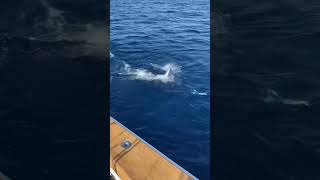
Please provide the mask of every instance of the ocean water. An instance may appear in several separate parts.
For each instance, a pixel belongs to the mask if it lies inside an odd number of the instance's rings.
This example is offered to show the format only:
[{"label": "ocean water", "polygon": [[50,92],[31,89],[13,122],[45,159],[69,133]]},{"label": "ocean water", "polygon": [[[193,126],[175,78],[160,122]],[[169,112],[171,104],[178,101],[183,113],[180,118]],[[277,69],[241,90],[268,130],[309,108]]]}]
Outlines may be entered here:
[{"label": "ocean water", "polygon": [[319,179],[320,159],[319,147],[320,137],[320,126],[319,117],[320,101],[319,62],[320,55],[318,50],[320,26],[320,1],[294,1],[290,0],[274,1],[249,1],[222,0],[216,2],[214,20],[214,41],[216,45],[213,51],[215,55],[213,78],[216,89],[214,91],[215,107],[214,114],[216,134],[215,138],[216,144],[214,159],[214,177],[218,179],[257,179],[264,180],[277,179],[286,180]]},{"label": "ocean water", "polygon": [[190,1],[167,0],[163,1],[157,0],[152,1],[144,0],[110,0],[110,46],[111,52],[110,79],[111,115],[141,137],[181,166],[200,179],[209,179],[210,137],[210,87],[210,2],[206,0]]},{"label": "ocean water", "polygon": [[16,0],[12,1],[2,1],[0,8],[0,171],[11,179],[98,179],[105,176],[105,169],[107,156],[105,152],[105,130],[103,126],[106,112],[105,73],[106,55],[106,23],[104,19],[106,11],[105,2],[99,1],[88,1],[84,0],[75,2],[60,0]]}]

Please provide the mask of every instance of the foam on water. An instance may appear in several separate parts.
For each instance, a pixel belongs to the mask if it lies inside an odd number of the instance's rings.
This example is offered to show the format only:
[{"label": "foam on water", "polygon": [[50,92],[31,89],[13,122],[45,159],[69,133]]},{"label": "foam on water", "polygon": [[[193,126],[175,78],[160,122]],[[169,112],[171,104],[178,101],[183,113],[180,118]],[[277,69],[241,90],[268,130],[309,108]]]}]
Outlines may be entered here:
[{"label": "foam on water", "polygon": [[162,74],[155,73],[147,69],[143,68],[133,68],[128,64],[125,62],[123,62],[124,65],[123,72],[119,73],[121,75],[126,75],[130,77],[128,78],[135,80],[154,81],[158,81],[164,83],[170,83],[175,82],[175,77],[180,71],[180,67],[173,63],[168,63],[163,66],[162,66],[155,64],[149,64],[153,67],[164,71],[164,73]]},{"label": "foam on water", "polygon": [[[143,66],[142,68],[133,68],[126,62],[121,60],[117,60],[115,61],[121,62],[123,66],[120,68],[120,72],[116,73],[119,75],[130,77],[127,79],[135,80],[154,81],[158,81],[164,83],[171,83],[175,82],[176,76],[177,74],[181,72],[181,67],[177,65],[174,63],[166,63],[166,64],[162,66],[157,64],[151,63],[147,66]],[[110,50],[110,58],[114,58],[115,56]]]},{"label": "foam on water", "polygon": [[191,92],[192,94],[202,96],[206,96],[209,94],[206,92],[200,92],[195,89],[194,88]]}]

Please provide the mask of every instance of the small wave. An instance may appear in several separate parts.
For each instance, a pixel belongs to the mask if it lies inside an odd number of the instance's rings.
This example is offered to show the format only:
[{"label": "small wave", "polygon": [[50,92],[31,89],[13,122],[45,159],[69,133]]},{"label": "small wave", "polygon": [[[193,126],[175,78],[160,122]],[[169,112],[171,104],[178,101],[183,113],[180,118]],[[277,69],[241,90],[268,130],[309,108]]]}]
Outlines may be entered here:
[{"label": "small wave", "polygon": [[114,55],[111,51],[110,53],[110,58],[113,58],[114,56]]},{"label": "small wave", "polygon": [[152,64],[151,62],[150,66],[159,70],[161,70],[165,72],[161,74],[153,72],[150,70],[142,68],[133,68],[128,64],[125,62],[123,62],[124,66],[123,70],[122,68],[123,73],[118,73],[121,75],[126,75],[130,77],[130,79],[138,80],[153,81],[159,81],[163,83],[171,83],[175,81],[175,78],[176,74],[180,72],[180,67],[175,64],[171,63],[166,64],[163,66],[158,65],[156,64]]},{"label": "small wave", "polygon": [[191,92],[192,94],[202,96],[207,96],[208,94],[209,93],[203,92],[199,92],[196,90],[194,88]]}]

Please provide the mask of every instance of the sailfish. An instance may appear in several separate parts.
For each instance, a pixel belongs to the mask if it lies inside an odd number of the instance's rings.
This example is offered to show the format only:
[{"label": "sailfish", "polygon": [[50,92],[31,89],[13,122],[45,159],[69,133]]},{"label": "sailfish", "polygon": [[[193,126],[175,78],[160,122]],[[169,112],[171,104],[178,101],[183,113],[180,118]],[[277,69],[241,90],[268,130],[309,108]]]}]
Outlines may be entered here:
[{"label": "sailfish", "polygon": [[[171,76],[172,74],[172,66],[170,66],[167,68],[161,66],[156,64],[150,63],[150,64],[153,68],[154,69],[158,71],[157,73],[157,74],[161,74],[165,76]],[[160,69],[161,72],[159,72]]]}]

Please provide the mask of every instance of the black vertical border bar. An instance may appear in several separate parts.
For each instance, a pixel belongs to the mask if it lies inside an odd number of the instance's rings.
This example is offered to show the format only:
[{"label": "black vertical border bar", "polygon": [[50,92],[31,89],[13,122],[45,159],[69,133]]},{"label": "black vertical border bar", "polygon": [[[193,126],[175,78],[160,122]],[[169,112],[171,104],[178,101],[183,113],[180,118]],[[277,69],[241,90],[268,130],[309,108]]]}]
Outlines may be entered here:
[{"label": "black vertical border bar", "polygon": [[214,70],[215,54],[216,54],[214,50],[215,45],[214,44],[214,36],[215,32],[214,32],[216,28],[214,26],[214,12],[216,8],[215,7],[214,0],[210,0],[210,147],[210,175],[210,179],[214,179],[214,168],[216,164],[215,158],[216,156],[215,152],[216,144],[216,130],[214,114],[214,110],[216,109],[215,98],[215,93],[214,88],[216,85],[213,73],[214,75]]},{"label": "black vertical border bar", "polygon": [[105,139],[105,151],[104,151],[106,154],[105,158],[106,162],[106,167],[105,165],[107,171],[106,178],[109,178],[110,164],[110,127],[109,123],[110,113],[110,0],[106,0],[106,33],[107,31],[106,40],[106,54],[105,73],[105,86],[106,98],[105,96],[106,102],[105,108],[106,108],[106,117],[103,121],[106,126],[107,127],[103,126],[106,130]]}]

